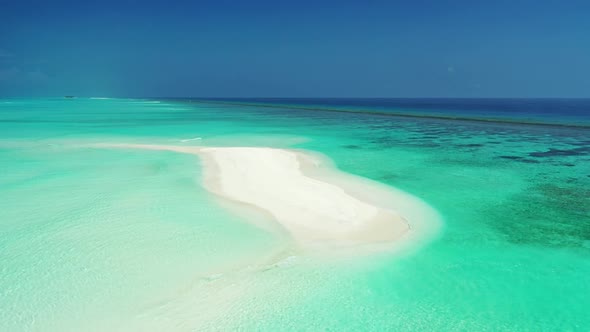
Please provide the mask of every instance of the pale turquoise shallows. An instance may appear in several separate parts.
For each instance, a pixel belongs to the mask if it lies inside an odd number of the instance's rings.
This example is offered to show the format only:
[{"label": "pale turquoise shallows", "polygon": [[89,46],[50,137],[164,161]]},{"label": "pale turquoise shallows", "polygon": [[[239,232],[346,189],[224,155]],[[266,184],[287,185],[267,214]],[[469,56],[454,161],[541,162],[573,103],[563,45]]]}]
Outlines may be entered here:
[{"label": "pale turquoise shallows", "polygon": [[[0,99],[0,331],[193,331],[206,330],[291,331],[590,331],[590,131],[580,128],[491,123],[284,108],[167,100],[97,99]],[[268,146],[306,149],[321,152],[334,160],[339,169],[403,189],[432,205],[445,219],[438,237],[408,253],[363,255],[332,258],[290,252],[284,240],[243,220],[226,202],[202,189],[200,161],[192,156],[160,151],[95,149],[84,145],[100,142],[222,146]],[[268,218],[253,210],[251,218]]]}]

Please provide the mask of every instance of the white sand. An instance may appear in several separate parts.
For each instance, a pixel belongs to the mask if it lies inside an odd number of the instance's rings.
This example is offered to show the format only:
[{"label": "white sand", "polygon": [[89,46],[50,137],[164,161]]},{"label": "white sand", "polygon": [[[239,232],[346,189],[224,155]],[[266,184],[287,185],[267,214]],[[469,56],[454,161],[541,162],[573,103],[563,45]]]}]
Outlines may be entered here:
[{"label": "white sand", "polygon": [[210,189],[228,198],[253,205],[267,211],[300,242],[350,242],[383,241],[392,240],[399,237],[408,230],[408,224],[397,214],[366,203],[354,197],[335,185],[308,177],[302,172],[301,163],[296,152],[281,149],[259,148],[206,148],[201,151],[204,156],[215,162],[217,176],[214,183],[207,184]]},{"label": "white sand", "polygon": [[347,178],[333,175],[339,172],[333,171],[332,177],[310,176],[322,161],[313,155],[291,150],[254,147],[199,147],[133,144],[102,144],[95,147],[165,150],[199,155],[204,162],[205,187],[216,194],[231,200],[247,204],[267,211],[300,245],[345,245],[390,242],[405,236],[410,228],[408,221],[391,209],[384,208],[382,204],[375,204],[367,197],[380,196],[379,190],[372,192],[372,186],[365,184],[356,185],[354,177]]}]

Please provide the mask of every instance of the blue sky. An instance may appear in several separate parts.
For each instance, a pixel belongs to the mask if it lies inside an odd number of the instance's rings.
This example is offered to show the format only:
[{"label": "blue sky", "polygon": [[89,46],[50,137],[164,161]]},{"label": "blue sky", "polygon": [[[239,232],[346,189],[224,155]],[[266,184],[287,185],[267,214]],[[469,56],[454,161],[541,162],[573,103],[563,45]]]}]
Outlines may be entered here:
[{"label": "blue sky", "polygon": [[69,94],[85,96],[332,97],[590,97],[590,1],[517,0],[507,1],[344,1],[169,1],[103,1],[90,3],[59,1],[2,1],[0,12],[0,96],[57,96]]}]

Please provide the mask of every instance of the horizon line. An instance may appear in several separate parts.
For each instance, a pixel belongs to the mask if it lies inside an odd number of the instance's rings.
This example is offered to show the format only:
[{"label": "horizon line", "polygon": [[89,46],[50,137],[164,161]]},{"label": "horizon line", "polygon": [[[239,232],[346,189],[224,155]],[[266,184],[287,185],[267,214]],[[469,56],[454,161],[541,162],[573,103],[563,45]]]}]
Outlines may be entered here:
[{"label": "horizon line", "polygon": [[516,100],[523,99],[555,100],[572,99],[590,99],[590,96],[586,97],[529,97],[525,96],[519,97],[502,97],[498,96],[494,97],[461,97],[457,96],[449,97],[386,97],[383,96],[377,97],[361,97],[357,96],[349,97],[319,96],[301,96],[295,97],[283,96],[279,97],[263,96],[251,96],[247,97],[227,96],[119,96],[97,95],[48,95],[46,96],[0,96],[0,99],[32,98],[36,99],[47,98],[62,98],[66,97],[75,98],[100,98],[123,99],[133,99],[137,98],[152,99],[390,99],[411,100],[422,99],[426,100],[461,99],[470,99],[475,100],[488,99]]}]

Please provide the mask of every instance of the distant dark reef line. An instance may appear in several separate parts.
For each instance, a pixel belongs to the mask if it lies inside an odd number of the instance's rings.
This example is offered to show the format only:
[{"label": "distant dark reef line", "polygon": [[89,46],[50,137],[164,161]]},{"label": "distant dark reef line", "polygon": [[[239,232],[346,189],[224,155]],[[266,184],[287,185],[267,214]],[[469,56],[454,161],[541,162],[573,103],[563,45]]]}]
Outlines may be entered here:
[{"label": "distant dark reef line", "polygon": [[383,112],[372,110],[347,110],[335,108],[321,107],[301,106],[286,104],[278,104],[256,103],[227,101],[199,99],[189,101],[192,102],[207,104],[214,104],[256,107],[279,108],[290,109],[331,112],[375,115],[397,117],[447,120],[473,122],[479,122],[505,124],[512,125],[528,125],[537,126],[556,127],[590,129],[590,124],[570,124],[532,121],[520,121],[513,119],[464,117],[452,115],[417,114],[394,112]]}]

